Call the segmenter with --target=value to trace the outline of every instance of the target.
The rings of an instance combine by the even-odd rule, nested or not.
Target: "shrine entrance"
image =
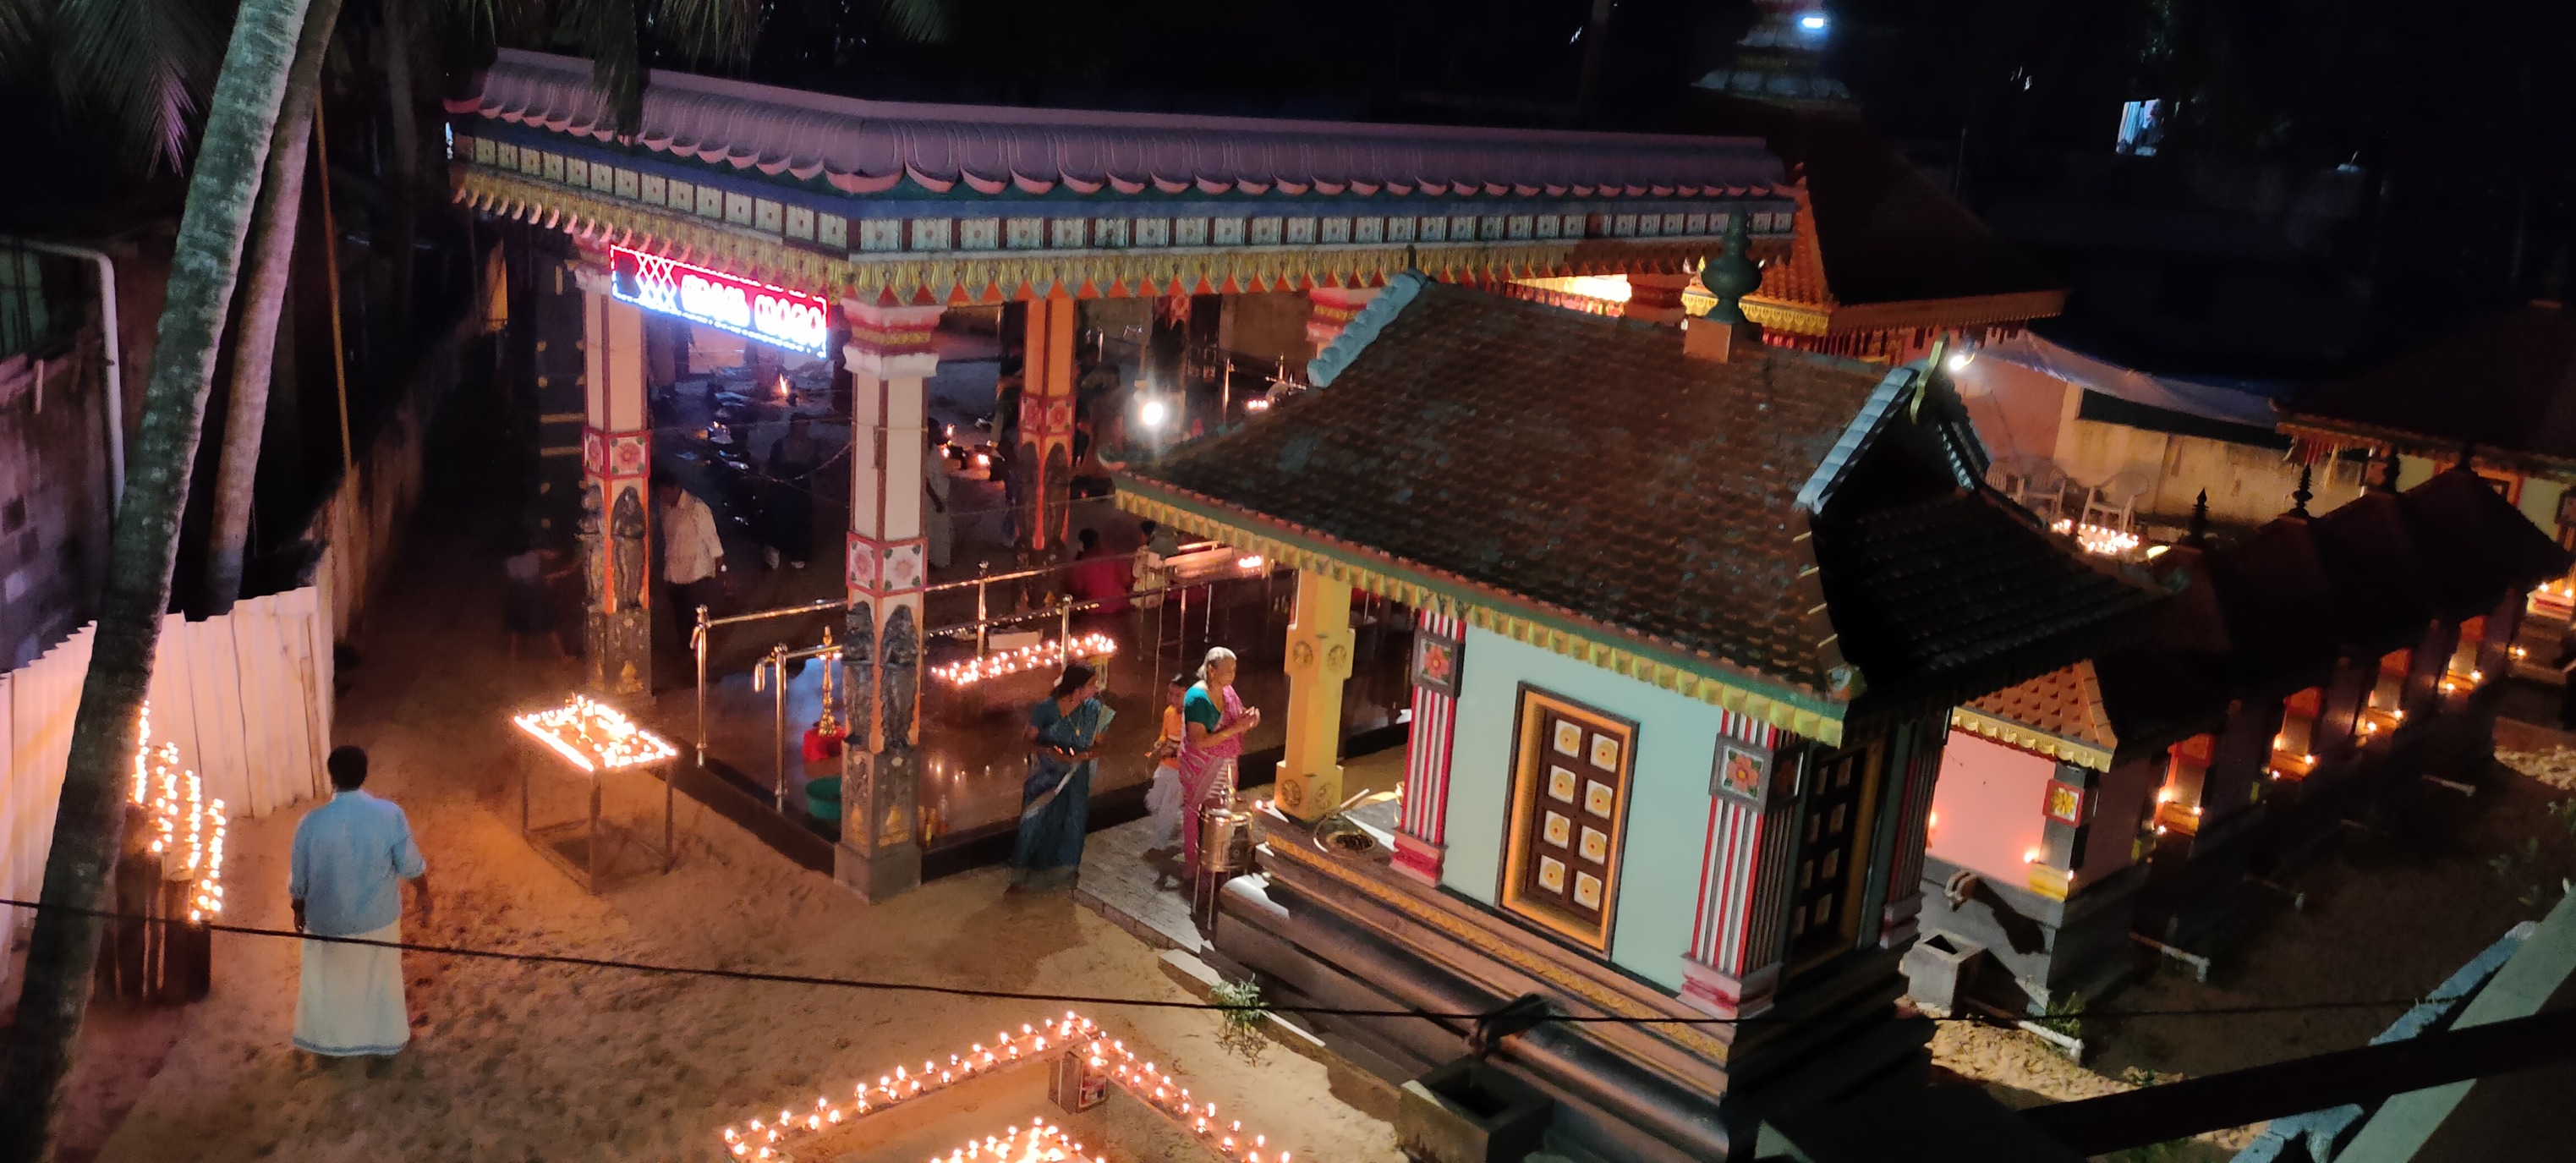
[[[1761,249],[1785,248],[1794,204],[1782,193],[1780,165],[1754,141],[888,105],[657,73],[645,101],[639,149],[610,142],[585,61],[505,51],[475,97],[450,103],[456,198],[483,213],[530,225],[538,278],[540,440],[563,476],[559,528],[577,529],[587,586],[590,687],[643,709],[675,738],[692,737],[666,703],[677,689],[695,702],[685,644],[706,582],[672,573],[674,547],[693,560],[710,548],[695,505],[724,509],[714,535],[729,574],[779,552],[802,599],[749,605],[794,616],[712,627],[710,717],[747,718],[766,735],[776,694],[733,707],[724,685],[750,672],[726,653],[837,642],[835,725],[847,732],[840,821],[830,860],[837,876],[872,899],[917,883],[926,842],[985,827],[1017,780],[1006,716],[937,709],[1033,702],[1003,679],[948,681],[1015,646],[995,637],[1034,631],[1060,655],[1065,632],[1086,633],[1045,600],[1087,576],[1093,604],[1074,609],[1142,663],[1142,673],[1281,640],[1291,598],[1261,564],[1211,559],[1207,580],[1168,595],[1144,629],[1131,600],[1104,602],[1102,558],[1126,558],[1142,539],[1133,521],[1078,493],[1085,476],[1122,457],[1257,418],[1306,382],[1285,352],[1264,358],[1224,347],[1286,300],[1303,316],[1301,352],[1325,350],[1397,271],[1485,284],[1516,277],[1622,274],[1680,283],[1739,215]],[[1158,699],[1163,674],[1139,682],[1140,667],[1112,661],[1119,698]],[[779,673],[820,719],[820,675]],[[794,571],[799,534],[813,534],[810,565]]]

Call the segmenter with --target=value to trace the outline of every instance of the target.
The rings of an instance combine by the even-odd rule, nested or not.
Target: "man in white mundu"
[[[409,1029],[399,948],[401,912],[400,881],[412,880],[420,920],[427,921],[431,908],[425,865],[403,810],[360,789],[367,776],[367,754],[360,748],[342,745],[325,762],[336,794],[298,822],[291,851],[290,893],[297,930],[318,936],[360,938],[387,946],[306,940],[301,945],[300,988],[292,1044],[307,1053],[334,1057],[395,1055],[408,1041]]]

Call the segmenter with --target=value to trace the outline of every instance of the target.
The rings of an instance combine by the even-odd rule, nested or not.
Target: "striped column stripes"
[[[1912,728],[1900,809],[1899,828],[1886,894],[1888,902],[1883,914],[1880,944],[1888,948],[1913,936],[1922,900],[1921,881],[1928,841],[1928,819],[1950,724],[1947,711],[1930,714]]]
[[[1413,688],[1406,774],[1401,805],[1396,865],[1435,884],[1439,879],[1445,840],[1445,815],[1450,783],[1450,765],[1455,726],[1455,698],[1417,685]],[[1463,638],[1464,620],[1459,616],[1426,609],[1419,611],[1419,629],[1457,641]]]
[[[1758,968],[1775,956],[1785,877],[1764,874],[1787,854],[1795,797],[1775,796],[1763,808],[1726,795],[1712,794],[1691,945],[1691,959],[1740,980],[1749,964]],[[1772,750],[1775,764],[1792,761],[1778,750],[1791,736],[1753,718],[1721,711],[1721,736]]]

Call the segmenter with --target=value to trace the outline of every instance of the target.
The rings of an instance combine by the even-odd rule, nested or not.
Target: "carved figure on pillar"
[[[642,608],[644,583],[648,571],[646,547],[647,520],[638,488],[628,482],[620,488],[610,519],[610,532],[614,564],[615,596],[612,613]]]
[[[871,602],[853,598],[847,610],[842,655],[849,745],[854,754],[869,752],[875,744],[877,670],[875,662],[877,646],[876,614]]]
[[[586,610],[601,610],[607,586],[608,566],[604,505],[600,482],[592,481],[584,484],[581,492],[577,530],[582,551],[586,589]]]
[[[890,748],[915,744],[919,736],[917,710],[921,669],[919,636],[912,608],[901,604],[889,611],[882,633],[882,667],[879,678],[885,745]]]

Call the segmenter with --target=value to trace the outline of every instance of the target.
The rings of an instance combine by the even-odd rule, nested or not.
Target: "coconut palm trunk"
[[[233,342],[233,374],[229,385],[204,586],[207,612],[217,615],[229,611],[239,597],[247,546],[247,532],[277,350],[279,322],[286,303],[321,74],[342,0],[310,0],[262,181],[255,219],[257,232],[248,255],[249,277],[239,293]]]
[[[385,51],[385,78],[389,100],[389,228],[392,257],[392,316],[398,327],[396,351],[408,353],[415,338],[413,312],[418,204],[421,164],[420,102],[415,80],[416,38],[421,34],[409,0],[382,0],[382,16]]]
[[[101,908],[123,844],[126,790],[161,622],[169,597],[179,521],[212,381],[218,343],[309,0],[245,0],[239,9],[210,107],[177,238],[139,433],[113,535],[92,655],[76,717],[39,910],[25,966],[20,1010],[0,1052],[0,1160],[35,1162],[48,1156],[91,988],[104,921],[83,911]]]

